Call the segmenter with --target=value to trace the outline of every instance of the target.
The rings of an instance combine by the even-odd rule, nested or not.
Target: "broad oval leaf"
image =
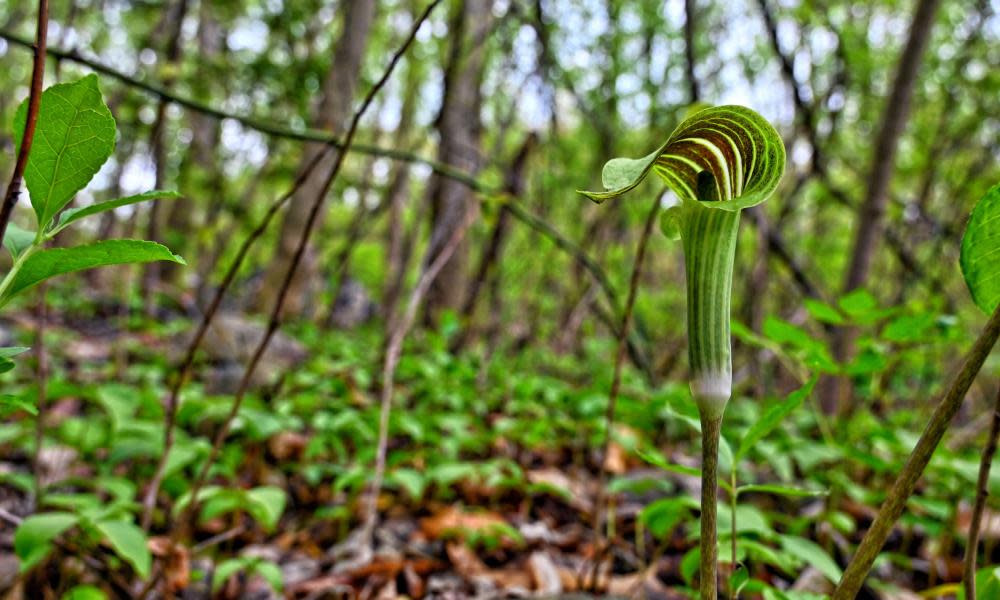
[[[37,124],[24,176],[40,229],[44,229],[52,219],[91,179],[103,165],[114,149],[116,128],[114,119],[102,98],[96,75],[89,75],[75,82],[54,85],[45,90],[41,96]],[[27,106],[26,100],[17,110],[14,122],[15,145],[20,146],[26,124]]]
[[[761,203],[773,193],[784,173],[785,151],[781,137],[771,124],[753,110],[741,106],[730,105],[707,108],[696,112],[681,122],[665,143],[656,151],[640,159],[615,158],[606,163],[602,175],[605,192],[580,192],[597,203],[617,197],[636,187],[654,169],[674,192],[684,200],[703,200],[703,205],[726,210],[738,210]]]
[[[24,519],[18,527],[14,535],[14,547],[15,553],[21,562],[20,568],[22,572],[29,570],[36,564],[45,558],[51,550],[53,540],[65,531],[78,523],[79,517],[73,514],[64,512],[37,513]]]
[[[107,265],[167,261],[185,264],[183,258],[174,254],[164,246],[154,242],[134,240],[106,240],[76,247],[47,249],[37,252],[25,260],[23,265],[0,297],[0,306],[9,301],[14,295],[47,279],[58,275]]]
[[[989,190],[977,204],[971,215],[962,240],[960,261],[962,272],[973,299],[977,306],[987,314],[992,314],[1000,303],[1000,183]]]
[[[36,238],[36,233],[22,228],[14,223],[10,222],[4,236],[3,244],[11,254],[12,258],[16,259],[21,254],[30,246],[33,244]]]
[[[146,536],[142,529],[130,521],[112,520],[98,521],[95,526],[107,540],[121,559],[129,563],[140,577],[144,579],[149,576],[152,560],[151,554],[147,546]]]

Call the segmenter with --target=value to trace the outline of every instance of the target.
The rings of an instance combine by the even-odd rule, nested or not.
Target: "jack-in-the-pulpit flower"
[[[580,192],[597,203],[619,196],[637,187],[651,171],[656,172],[681,201],[666,213],[667,229],[679,233],[682,240],[686,267],[690,387],[701,416],[703,441],[701,563],[701,598],[716,600],[716,520],[717,454],[723,414],[732,392],[732,369],[730,327],[730,306],[732,278],[741,209],[761,203],[774,192],[784,172],[785,152],[781,136],[765,119],[752,110],[739,106],[720,106],[697,110],[680,124],[661,147],[641,159],[614,158],[605,165],[602,175],[605,192]]]

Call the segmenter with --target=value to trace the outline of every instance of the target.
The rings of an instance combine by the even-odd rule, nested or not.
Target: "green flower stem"
[[[687,279],[688,343],[691,391],[701,413],[710,419],[721,419],[726,405],[731,395],[732,379],[730,320],[732,277],[740,216],[740,212],[708,207],[699,202],[685,201],[681,209],[681,234],[684,248]]]

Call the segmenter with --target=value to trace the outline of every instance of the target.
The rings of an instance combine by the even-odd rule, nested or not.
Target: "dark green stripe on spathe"
[[[684,201],[682,208],[681,233],[684,248],[687,282],[688,344],[692,386],[699,407],[721,412],[730,394],[732,372],[730,332],[730,303],[733,271],[740,216],[740,211],[719,210],[699,202]],[[711,389],[710,394],[699,394],[698,389]]]

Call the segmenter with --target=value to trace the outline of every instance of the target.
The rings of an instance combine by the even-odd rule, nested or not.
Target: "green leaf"
[[[89,75],[75,82],[55,85],[48,88],[42,94],[35,133],[24,177],[38,221],[39,228],[44,229],[52,219],[94,176],[114,150],[116,126],[114,119],[102,98],[96,75]],[[19,149],[25,127],[27,111],[27,100],[18,108],[14,122],[15,143]]]
[[[770,407],[759,420],[752,425],[743,437],[736,452],[737,460],[745,456],[752,447],[772,431],[792,412],[802,404],[803,400],[810,395],[818,379],[814,376],[807,383],[797,390],[791,393],[782,401]]]
[[[28,258],[24,263],[0,298],[0,306],[18,293],[54,276],[106,265],[153,262],[162,260],[186,264],[181,257],[173,254],[164,246],[153,242],[133,240],[107,240],[70,248],[56,248],[39,251]]]
[[[12,258],[15,259],[19,256],[30,246],[34,243],[36,237],[36,233],[22,228],[11,222],[8,226],[4,236],[3,242],[5,246],[11,254]]]
[[[179,192],[166,190],[152,190],[144,193],[90,205],[85,207],[71,208],[63,211],[49,235],[53,235],[78,220],[97,214],[120,207],[156,199],[176,199],[182,197]]]
[[[224,561],[217,566],[213,575],[212,584],[213,593],[217,591],[229,578],[243,569],[247,563],[246,559],[240,558],[232,558]]]
[[[283,586],[283,576],[280,567],[273,562],[261,560],[253,565],[253,571],[264,579],[271,587],[275,592],[280,593]]]
[[[639,519],[644,523],[655,539],[665,539],[676,527],[683,520],[689,516],[693,499],[682,497],[671,497],[654,501],[643,508],[639,515]]]
[[[741,494],[748,493],[763,493],[782,496],[793,497],[820,497],[829,495],[829,491],[802,489],[773,484],[750,484],[737,487],[737,492]]]
[[[152,559],[151,554],[147,546],[146,536],[142,529],[130,521],[114,520],[98,521],[95,526],[104,536],[121,559],[129,563],[140,577],[144,579],[149,575]]]
[[[36,514],[25,518],[18,527],[14,535],[14,550],[21,563],[21,571],[25,572],[29,570],[48,555],[52,548],[52,542],[61,534],[78,523],[79,517],[73,514],[64,512],[49,512]]]
[[[962,272],[972,297],[977,306],[987,314],[992,314],[1000,303],[1000,184],[996,184],[978,202],[971,215],[962,240],[960,261]]]
[[[62,600],[107,600],[107,595],[100,589],[92,585],[80,585],[71,589],[62,596]]]
[[[29,350],[31,348],[27,347],[13,346],[11,347],[0,347],[0,357],[6,358],[10,358],[21,354]]]
[[[579,192],[595,202],[600,202],[617,197],[636,187],[653,169],[682,200],[694,201],[716,199],[721,201],[702,203],[715,208],[734,211],[761,203],[773,193],[784,172],[785,154],[783,142],[777,131],[760,114],[741,106],[729,105],[696,110],[680,124],[660,148],[641,159],[616,158],[607,162],[602,172],[603,192]]]
[[[792,555],[797,557],[805,563],[814,567],[827,578],[834,583],[838,582],[842,575],[842,571],[838,564],[817,544],[807,539],[797,536],[781,535],[781,545],[783,549]]]
[[[38,411],[35,405],[21,396],[12,395],[8,394],[0,395],[0,417],[5,417],[10,415],[19,410],[23,410],[32,415],[37,415]]]
[[[420,500],[423,495],[427,482],[425,476],[420,472],[414,469],[404,468],[400,468],[391,472],[387,478],[387,482],[395,485],[405,490],[412,500]]]
[[[274,530],[284,510],[286,499],[285,491],[280,488],[272,486],[262,486],[246,491],[247,509],[260,524],[268,531]]]
[[[0,374],[10,371],[16,366],[14,361],[10,359],[30,349],[26,347],[7,347],[5,348],[0,348]]]
[[[817,300],[808,298],[803,301],[807,310],[817,321],[837,325],[841,325],[845,324],[845,320],[842,314],[835,308],[824,302]]]

